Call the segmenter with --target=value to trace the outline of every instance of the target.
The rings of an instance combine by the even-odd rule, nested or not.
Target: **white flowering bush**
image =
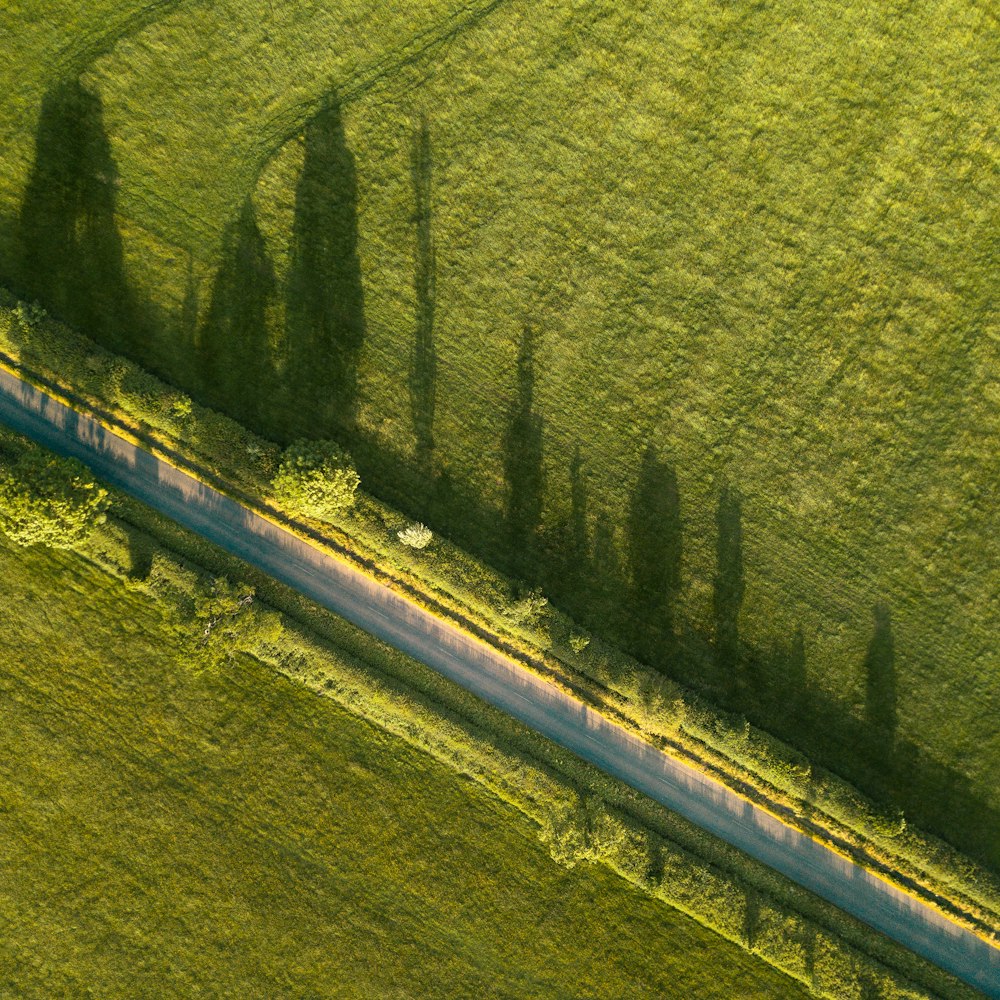
[[[433,536],[433,532],[424,524],[417,522],[397,532],[397,536],[401,543],[409,547],[420,550],[426,548],[432,540]]]

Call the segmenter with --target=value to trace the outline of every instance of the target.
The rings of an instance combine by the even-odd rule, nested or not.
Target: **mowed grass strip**
[[[552,862],[521,815],[412,749],[246,659],[224,672],[200,672],[190,638],[162,608],[71,555],[9,548],[0,544],[3,668],[0,672],[0,857],[5,875],[0,891],[0,992],[26,997],[69,995],[406,997],[711,997],[804,996],[798,986],[689,920],[639,894],[599,867],[564,870]]]

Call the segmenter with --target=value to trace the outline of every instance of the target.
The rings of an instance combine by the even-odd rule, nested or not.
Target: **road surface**
[[[0,369],[0,420],[56,452],[81,459],[96,475],[378,637],[428,665],[577,755],[615,776],[986,993],[1000,1000],[1000,950],[908,895],[785,824],[684,763],[652,747],[495,650],[437,618],[332,555],[323,552],[202,483],[12,375]]]

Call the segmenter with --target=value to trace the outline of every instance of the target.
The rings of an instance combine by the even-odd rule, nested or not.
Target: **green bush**
[[[274,496],[282,505],[295,512],[322,520],[331,520],[354,504],[355,493],[360,485],[360,479],[348,454],[332,441],[303,441],[292,443],[284,452],[277,472],[272,482]]]
[[[506,613],[510,621],[515,625],[525,629],[533,629],[540,623],[548,607],[548,601],[540,591],[536,589],[526,593],[509,606]]]
[[[0,476],[0,527],[11,540],[21,545],[41,544],[56,548],[73,548],[82,542],[96,526],[104,521],[108,503],[108,492],[97,485],[88,469],[76,460],[63,458],[30,445]]]
[[[225,658],[236,652],[245,652],[259,655],[276,645],[282,636],[283,628],[279,614],[257,603],[255,589],[251,586],[234,584],[225,577],[218,577],[200,586],[194,600],[194,613],[200,631],[200,643]]]

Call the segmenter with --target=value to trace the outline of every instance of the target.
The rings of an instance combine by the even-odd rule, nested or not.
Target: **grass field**
[[[24,1],[0,14],[3,31],[32,41],[6,71],[18,85],[1,121],[9,152],[0,175],[1,260],[9,282],[213,404],[277,438],[334,432],[354,448],[367,487],[545,590],[587,624],[776,733],[997,869],[1000,863],[998,606],[1000,438],[997,326],[988,277],[995,268],[996,140],[988,119],[997,97],[989,11],[977,3],[765,6],[494,3],[460,13],[457,3],[399,4],[371,19],[369,4],[183,3],[116,9],[114,17]]]
[[[633,890],[601,867],[560,868],[553,863],[522,815],[408,746],[248,660],[229,672],[195,671],[198,656],[177,618],[72,555],[12,549],[2,542],[3,649],[0,802],[0,854],[5,875],[0,893],[0,993],[26,997],[162,995],[404,997],[642,996],[741,997],[806,995],[798,986],[699,925]]]

